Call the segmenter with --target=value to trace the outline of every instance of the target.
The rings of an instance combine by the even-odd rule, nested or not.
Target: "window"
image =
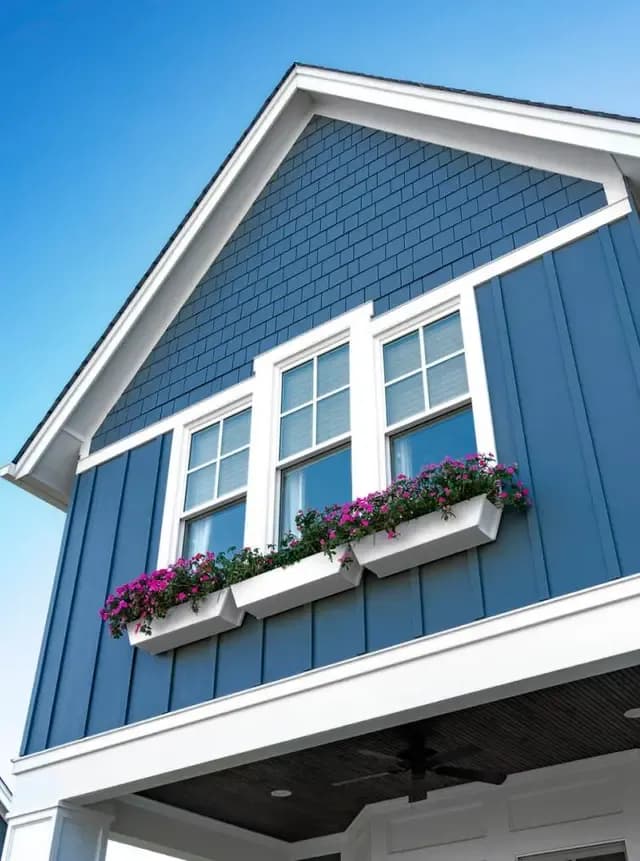
[[[234,546],[242,547],[244,538],[245,504],[244,495],[246,491],[248,463],[251,410],[247,409],[211,424],[191,434],[182,510],[184,529],[182,552],[185,557],[200,552],[211,551],[217,553]]]
[[[327,504],[349,500],[351,493],[351,455],[349,443],[350,421],[349,360],[349,344],[344,344],[320,354],[282,373],[281,384],[279,443],[280,501],[279,535],[295,530],[295,516],[298,511],[313,508],[321,509]]]
[[[386,425],[389,442],[389,459],[392,478],[399,474],[416,475],[425,465],[442,460],[446,456],[463,456],[476,450],[476,443],[460,318],[460,312],[455,312],[385,343],[383,347],[383,363]]]
[[[493,430],[474,290],[447,287],[444,296],[440,287],[378,316],[369,302],[319,325],[255,357],[253,376],[171,417],[173,434],[164,516],[158,551],[158,567],[169,565],[177,556],[210,550],[217,553],[232,546],[266,547],[294,528],[297,511],[341,503],[383,488],[393,474],[416,474],[425,464],[474,451],[495,452]]]

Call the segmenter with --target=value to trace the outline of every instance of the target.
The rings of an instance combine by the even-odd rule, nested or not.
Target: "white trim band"
[[[591,588],[296,676],[16,759],[13,772],[18,776],[14,798],[15,813],[42,808],[60,799],[99,800],[161,783],[222,769],[414,719],[429,716],[635,664],[640,650],[640,573]]]

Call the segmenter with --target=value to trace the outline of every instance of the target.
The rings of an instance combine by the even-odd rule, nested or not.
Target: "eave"
[[[519,101],[296,64],[291,67],[88,356],[12,462],[0,470],[1,476],[60,508],[66,509],[79,456],[88,452],[89,441],[168,325],[209,267],[314,113],[419,139],[601,182],[610,205],[628,197],[624,177],[640,182],[640,124],[636,119]]]

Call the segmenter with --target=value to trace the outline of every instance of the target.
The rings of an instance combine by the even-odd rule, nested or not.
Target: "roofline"
[[[13,459],[14,465],[20,459],[34,438],[113,327],[133,298],[157,265],[207,193],[257,122],[267,107],[292,73],[299,69],[311,69],[323,72],[337,73],[365,78],[376,81],[394,83],[452,94],[482,98],[508,103],[580,114],[588,116],[631,122],[640,124],[640,118],[635,117],[509,97],[501,95],[431,84],[404,79],[362,73],[314,64],[307,64],[293,62],[269,94],[235,144],[224,159],[217,170],[203,188],[191,206],[109,323],[105,330],[89,351],[85,358],[58,395],[41,420],[31,433]]]
[[[451,103],[451,111],[460,111],[472,102],[478,116],[470,122],[483,126],[481,114],[492,107],[501,122],[515,122],[520,117],[532,117],[561,126],[564,121],[570,126],[577,124],[601,132],[604,137],[631,135],[640,138],[638,118],[547,104],[470,91],[384,77],[343,71],[322,66],[294,63],[289,67],[211,179],[204,188],[154,260],[133,289],[105,330],[23,445],[12,462],[0,474],[55,504],[61,503],[61,495],[26,480],[21,465],[40,443],[40,438],[60,410],[77,394],[75,390],[105,344],[139,295],[163,267],[199,215],[202,208],[215,194],[217,186],[224,185],[228,173],[259,129],[266,135],[271,126],[263,121],[277,99],[279,112],[283,110],[298,90],[315,96],[317,84],[320,98],[344,98],[331,96],[331,87],[354,85],[383,85],[370,98],[374,103],[378,93],[393,89],[401,97],[407,99],[424,94],[424,98]],[[64,431],[72,438],[76,433],[67,426]],[[633,157],[640,157],[640,145],[633,153]],[[573,130],[574,139],[581,132]],[[552,117],[540,115],[550,112]]]
[[[382,82],[386,82],[464,96],[468,96],[527,106],[567,112],[608,119],[640,123],[640,117],[599,111],[591,109],[581,108],[518,98],[497,94],[451,87],[386,76],[382,76],[314,64],[302,64],[295,62],[289,69],[287,74],[294,68],[306,68],[325,72],[356,76]]]

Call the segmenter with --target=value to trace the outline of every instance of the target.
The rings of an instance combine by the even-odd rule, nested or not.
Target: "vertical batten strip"
[[[513,363],[513,357],[500,277],[495,277],[490,281],[497,336],[501,355],[507,401],[512,407],[515,417],[512,427],[517,457],[523,478],[530,487],[535,500],[535,490],[526,439],[519,391]],[[551,594],[547,572],[545,555],[538,516],[534,505],[527,514],[527,525],[532,554],[533,567],[539,599],[549,598]]]
[[[78,491],[82,478],[76,477],[73,488],[71,504],[65,520],[61,542],[61,548],[52,589],[52,597],[49,604],[37,665],[21,742],[20,755],[22,756],[29,752],[30,746],[30,733],[39,697],[39,692],[50,641],[50,637],[57,608],[61,580],[68,552],[70,528],[77,509]]]
[[[97,470],[91,474],[88,492],[88,498],[84,516],[84,520],[81,526],[77,560],[73,564],[74,571],[73,576],[73,582],[67,606],[63,612],[63,619],[57,618],[58,625],[63,627],[64,634],[54,674],[56,679],[48,705],[44,705],[45,721],[44,738],[43,747],[48,748],[53,717],[57,698],[57,694],[60,675],[66,649],[69,630],[69,622],[73,607],[79,570],[84,552],[87,530],[93,506],[96,474]]]
[[[116,518],[114,537],[109,553],[109,558],[105,588],[103,592],[103,603],[105,602],[113,582],[113,568],[118,536],[121,524],[123,505],[125,497],[130,468],[131,450],[125,455],[123,474]],[[96,678],[103,626],[102,622],[98,625],[93,660],[93,668],[85,711],[83,731],[83,736],[89,735],[89,726],[91,711],[94,695]]]
[[[633,321],[633,315],[613,244],[609,227],[599,229],[598,234],[613,289],[612,291],[621,327],[638,389],[640,394],[640,341],[636,327]]]
[[[599,530],[603,555],[608,574],[607,579],[614,579],[620,576],[620,566],[601,474],[583,394],[568,322],[560,287],[553,253],[547,253],[542,259],[545,275],[545,279],[555,323],[567,381],[567,385],[576,422],[580,446],[585,466],[586,483],[590,491],[594,514]]]

